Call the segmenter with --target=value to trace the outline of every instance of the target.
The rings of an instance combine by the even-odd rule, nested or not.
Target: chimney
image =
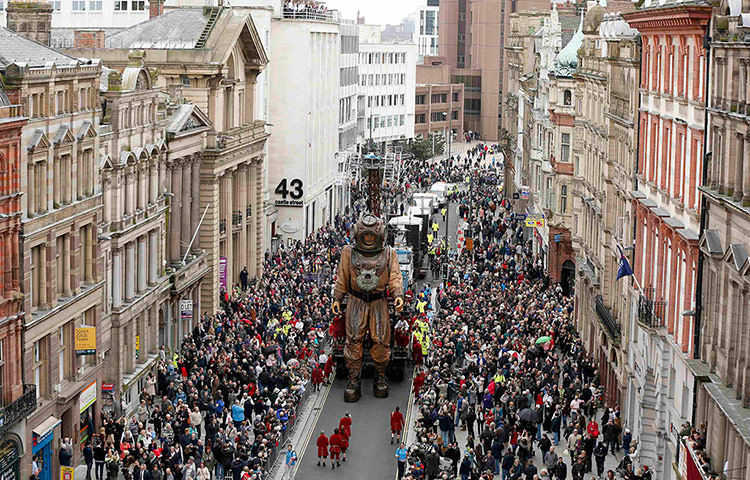
[[[74,30],[74,48],[105,48],[105,30]]]
[[[150,19],[154,18],[163,14],[163,6],[164,0],[149,0],[149,17]]]
[[[45,1],[39,0],[12,0],[6,7],[8,29],[46,46],[50,46],[51,28],[53,7]]]

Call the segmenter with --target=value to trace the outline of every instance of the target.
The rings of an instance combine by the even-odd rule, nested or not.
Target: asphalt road
[[[379,480],[395,478],[396,470],[395,450],[397,445],[390,445],[390,414],[398,404],[406,416],[411,385],[413,366],[408,365],[403,382],[390,382],[390,396],[386,399],[376,399],[373,395],[371,378],[362,378],[362,397],[357,403],[347,403],[342,399],[347,380],[335,380],[330,390],[314,427],[308,434],[309,438],[294,478],[308,480],[348,479],[353,478],[364,480]],[[347,461],[339,468],[331,469],[329,458],[326,468],[317,466],[317,448],[315,443],[322,429],[329,438],[340,419],[346,412],[350,412],[353,419],[352,436],[347,454]],[[452,203],[450,207],[449,222],[450,243],[455,244],[458,215],[456,211],[456,204]],[[439,222],[441,238],[445,235],[446,225],[439,213],[432,216]],[[419,284],[427,282],[435,284],[428,267],[427,275]]]
[[[331,389],[315,426],[310,434],[310,438],[294,478],[308,480],[346,479],[379,480],[395,478],[396,469],[395,450],[398,446],[390,444],[390,414],[398,404],[404,412],[408,402],[411,384],[412,370],[410,365],[406,372],[404,382],[390,382],[390,396],[385,399],[376,399],[373,395],[371,378],[362,378],[362,397],[357,403],[344,403],[343,395],[347,380],[336,380]],[[340,419],[346,412],[350,412],[353,419],[352,435],[347,453],[347,461],[341,464],[341,468],[331,469],[329,460],[326,468],[317,466],[317,449],[315,442],[322,429],[329,438]]]

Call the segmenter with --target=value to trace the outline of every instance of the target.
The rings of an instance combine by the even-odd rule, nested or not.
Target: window
[[[454,102],[458,102],[459,100],[459,96],[458,92],[453,92],[452,95],[452,101]]]
[[[452,111],[452,115],[451,116],[453,120],[458,120],[458,111]]]
[[[443,93],[444,94],[432,94],[431,97],[431,103],[435,104],[436,103],[446,103],[447,101],[447,94]]]
[[[43,339],[36,341],[33,345],[33,363],[34,381],[36,388],[37,399],[47,393],[46,390],[45,380],[43,372]]]
[[[400,126],[404,126],[405,122],[405,116],[406,115],[402,114],[400,116]]]
[[[102,0],[90,0],[89,3],[89,10],[94,11],[101,11],[102,9]]]
[[[141,11],[145,10],[145,0],[133,0],[131,3],[132,10],[135,11]]]
[[[0,11],[4,11],[4,0],[0,0]]]
[[[387,116],[387,127],[392,127],[392,116],[388,115],[390,116]]]
[[[561,150],[561,155],[560,162],[569,162],[570,148],[570,133],[562,133]]]
[[[426,123],[425,120],[425,114],[423,113],[419,114],[416,114],[416,115],[415,119],[417,124],[422,124]]]
[[[569,106],[572,104],[572,94],[570,90],[565,90],[563,96],[564,105]]]
[[[446,120],[446,116],[443,114],[446,112],[435,112],[431,113],[431,122],[442,122]]]
[[[86,0],[73,0],[72,3],[72,10],[75,11],[85,11]]]
[[[415,104],[420,105],[424,105],[425,103],[425,101],[426,95],[422,94],[423,95],[416,95],[415,100]]]
[[[115,0],[115,5],[114,7],[115,11],[127,11],[128,9],[128,0]]]
[[[50,0],[49,3],[53,8],[54,11],[60,11],[61,7],[61,1],[59,0]]]
[[[66,326],[61,326],[58,330],[59,343],[58,364],[59,375],[58,378],[58,382],[62,383],[61,382],[67,378],[67,373],[66,350],[67,344],[65,336],[65,332]]]
[[[562,185],[561,187],[560,204],[560,213],[566,213],[567,211],[567,207],[568,189],[567,185]]]
[[[190,86],[191,82],[190,77],[189,77],[186,75],[181,75],[181,84],[184,86]]]

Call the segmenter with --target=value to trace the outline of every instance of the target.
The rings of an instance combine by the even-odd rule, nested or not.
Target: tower
[[[7,24],[9,29],[46,46],[50,46],[50,39],[53,7],[49,3],[39,0],[14,0],[9,3],[6,8],[7,16]]]

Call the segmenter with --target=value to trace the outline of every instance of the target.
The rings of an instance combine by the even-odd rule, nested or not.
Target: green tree
[[[412,154],[417,161],[425,161],[436,155],[441,155],[444,151],[445,145],[445,141],[442,134],[431,134],[426,138],[416,138],[411,140],[406,146],[405,151]],[[433,140],[434,142],[434,155],[433,152]]]

